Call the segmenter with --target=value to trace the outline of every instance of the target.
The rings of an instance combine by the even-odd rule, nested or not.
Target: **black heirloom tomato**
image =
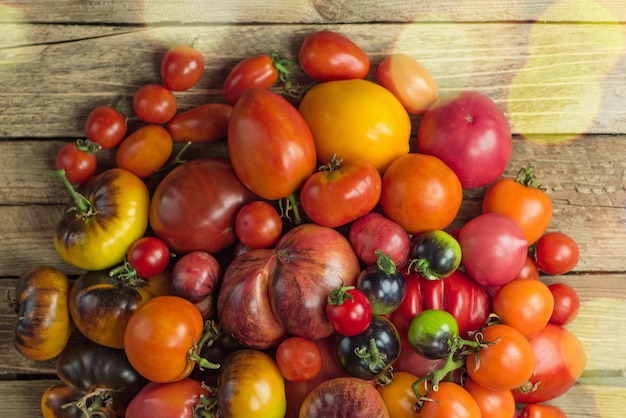
[[[374,315],[369,326],[363,333],[353,336],[343,336],[338,333],[335,343],[335,355],[342,368],[351,376],[367,380],[375,379],[387,371],[397,359],[400,353],[401,343],[399,334],[393,323],[381,315]]]
[[[376,252],[378,259],[376,265],[370,266],[363,270],[359,275],[357,279],[356,288],[362,291],[367,297],[370,303],[373,314],[389,314],[400,306],[406,294],[406,285],[404,276],[397,270],[395,264],[389,256],[377,250]]]
[[[410,268],[413,268],[420,273],[427,279],[434,280],[446,277],[452,274],[459,267],[461,260],[461,248],[457,240],[448,233],[442,230],[430,230],[413,236],[411,243],[410,258]]]
[[[148,213],[150,201],[150,195],[147,187],[141,179],[131,172],[121,168],[112,168],[93,177],[74,190],[67,180],[62,176],[73,198],[57,225],[54,237],[54,245],[57,252],[65,262],[85,270],[102,270],[122,262],[131,244],[144,235],[148,224]]]

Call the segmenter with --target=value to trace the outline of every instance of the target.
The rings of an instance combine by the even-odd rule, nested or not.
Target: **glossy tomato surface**
[[[192,87],[199,81],[203,74],[205,66],[203,55],[199,50],[189,45],[179,44],[171,47],[165,54],[162,59],[160,69],[161,80],[166,87],[173,91],[183,91]]]

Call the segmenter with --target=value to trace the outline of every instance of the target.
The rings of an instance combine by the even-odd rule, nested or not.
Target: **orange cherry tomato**
[[[516,407],[513,395],[510,390],[491,390],[480,385],[471,379],[469,379],[464,382],[463,386],[472,396],[476,401],[481,411],[481,418],[513,418],[515,413]]]
[[[119,146],[116,156],[116,165],[129,171],[141,178],[145,178],[153,174],[167,162],[173,150],[173,141],[171,136],[166,129],[159,125],[147,125],[138,129],[125,138]]]
[[[389,412],[390,418],[416,418],[415,409],[418,399],[412,386],[415,382],[419,380],[419,376],[403,371],[394,371],[392,380],[389,384],[376,386]],[[425,385],[421,383],[420,392],[426,393]]]
[[[421,418],[481,418],[481,412],[476,401],[468,391],[458,384],[447,381],[440,382],[436,391],[433,387],[426,395],[426,399],[423,400],[423,405],[420,410],[415,416]]]

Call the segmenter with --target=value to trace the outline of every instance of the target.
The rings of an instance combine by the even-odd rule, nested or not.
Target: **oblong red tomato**
[[[278,81],[279,74],[271,55],[263,53],[247,57],[238,62],[231,70],[224,83],[222,89],[223,96],[228,104],[235,105],[245,90],[252,87],[259,88],[268,89]]]
[[[325,81],[349,79],[361,79],[367,76],[370,66],[370,61],[368,56],[356,43],[339,33],[328,30],[321,30],[309,34],[302,43],[298,57],[300,65],[305,73],[311,78],[321,82]]]
[[[229,154],[233,169],[242,183],[259,196],[269,200],[285,198],[302,186],[305,180],[316,170],[317,162],[315,145],[311,131],[303,117],[293,105],[280,95],[269,90],[258,88],[249,88],[241,97],[234,107],[229,121],[227,141]]]
[[[166,129],[159,125],[145,125],[136,130],[124,139],[119,145],[116,155],[116,165],[129,171],[141,178],[145,178],[153,174],[165,164],[171,155],[173,148],[173,144],[172,137]]]
[[[175,142],[212,142],[226,137],[228,129],[228,123],[232,110],[232,106],[221,103],[206,103],[177,114],[167,123],[166,128]]]
[[[333,228],[342,226],[369,212],[375,208],[380,198],[382,183],[381,176],[376,167],[367,162],[359,161],[342,165],[333,158],[326,167],[329,167],[313,174],[307,179],[301,189],[300,196],[302,207],[309,217],[318,224]]]

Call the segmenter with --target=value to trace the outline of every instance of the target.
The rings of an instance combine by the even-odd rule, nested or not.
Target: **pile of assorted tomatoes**
[[[434,79],[420,63],[405,54],[390,54],[372,71],[369,57],[360,47],[339,33],[323,30],[307,35],[295,63],[274,53],[249,56],[234,66],[223,84],[223,102],[202,104],[184,111],[177,109],[177,93],[192,88],[204,74],[204,56],[192,45],[173,46],[161,60],[161,79],[136,90],[131,107],[139,126],[131,131],[122,110],[106,105],[96,107],[86,120],[86,139],[65,145],[58,153],[56,174],[67,187],[71,200],[53,236],[58,256],[84,273],[71,279],[53,266],[33,266],[17,282],[15,301],[18,312],[14,346],[26,358],[38,361],[56,359],[59,381],[43,394],[41,405],[44,417],[319,417],[532,418],[566,416],[547,402],[565,393],[581,376],[587,359],[579,339],[564,327],[576,317],[580,303],[575,290],[564,282],[546,285],[540,276],[568,274],[578,262],[577,242],[562,232],[549,230],[553,204],[530,167],[520,167],[517,178],[503,177],[513,152],[511,131],[503,113],[488,97],[472,90],[440,97]],[[485,189],[481,212],[461,224],[458,218],[465,189]],[[222,155],[208,156],[196,153],[209,143],[223,144]],[[115,154],[114,167],[99,167],[101,152],[108,149]],[[420,120],[414,132],[411,119]]]

